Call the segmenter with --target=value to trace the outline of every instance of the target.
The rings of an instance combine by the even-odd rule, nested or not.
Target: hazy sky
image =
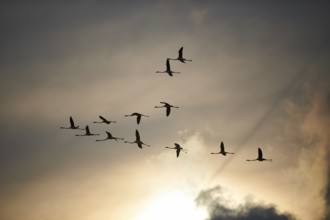
[[[0,218],[8,220],[58,220],[94,220],[117,219],[134,220],[167,219],[218,220],[283,219],[324,220],[330,217],[329,145],[330,141],[330,4],[318,1],[208,1],[173,0],[145,1],[76,1],[69,3],[53,3],[30,1],[12,1],[0,4],[1,17],[0,76]],[[135,129],[139,130],[142,140],[151,146],[140,149],[135,145],[112,141],[95,142],[106,137],[105,130],[130,142],[135,139]],[[172,70],[182,72],[172,77],[154,72],[165,70],[166,57],[175,58],[183,45],[185,58],[194,60],[185,64],[171,60]],[[70,115],[81,128],[89,125],[92,132],[100,133],[100,137],[75,137],[85,131],[59,129],[69,125]],[[161,100],[177,106],[168,118],[164,109],[154,108]],[[263,148],[264,158],[272,158],[274,162],[246,162],[257,157],[257,147]],[[178,143],[189,152],[176,158],[174,150],[169,150],[164,146],[174,147],[174,143]],[[150,116],[137,125],[134,118],[123,117],[134,112],[139,112]],[[218,151],[221,140],[225,143],[226,150],[236,153],[226,156],[209,154]],[[115,124],[94,124],[99,115],[118,122]]]

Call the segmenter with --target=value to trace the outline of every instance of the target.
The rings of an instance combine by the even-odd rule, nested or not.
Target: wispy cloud
[[[288,113],[294,117],[297,123],[298,134],[300,141],[298,167],[291,169],[287,175],[295,178],[295,184],[300,188],[299,191],[305,191],[304,200],[308,201],[313,200],[314,202],[308,206],[310,213],[314,213],[314,219],[329,219],[330,215],[330,210],[329,206],[330,202],[330,185],[329,176],[330,164],[328,160],[330,152],[329,149],[330,140],[329,136],[330,124],[330,90],[326,87],[313,88],[315,87],[308,85],[304,87],[304,91],[300,99],[303,104],[297,102],[288,101],[286,105]]]

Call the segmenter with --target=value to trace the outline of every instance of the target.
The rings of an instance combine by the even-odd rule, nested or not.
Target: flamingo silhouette
[[[107,138],[99,140],[95,140],[98,141],[103,141],[110,140],[114,140],[118,142],[118,140],[124,140],[124,138],[120,138],[112,136],[112,134],[110,132],[106,131],[107,137]]]
[[[141,114],[142,113],[133,112],[135,113],[133,113],[129,115],[125,115],[125,117],[136,116],[137,118],[136,117],[137,121],[137,124],[139,124],[141,120],[142,115],[143,116],[145,117],[149,117],[149,116]]]
[[[210,153],[213,154],[221,154],[225,156],[227,155],[225,154],[235,154],[231,152],[226,152],[224,146],[224,144],[221,140],[220,148],[220,152],[214,153]]]
[[[90,132],[88,124],[85,128],[85,134],[82,135],[76,134],[76,136],[97,136],[100,134],[94,134]]]
[[[136,128],[135,134],[136,138],[135,141],[130,142],[128,141],[123,142],[125,143],[129,143],[131,144],[135,143],[139,146],[138,147],[142,149],[143,148],[142,146],[144,145],[150,147],[150,145],[146,144],[141,141],[140,135],[138,130]]]
[[[177,60],[183,63],[185,63],[185,61],[193,61],[191,59],[187,59],[183,58],[183,47],[181,47],[178,52],[178,57],[176,59],[170,58],[168,59],[173,60]]]
[[[176,155],[178,159],[179,156],[181,151],[185,153],[187,153],[188,150],[182,148],[179,144],[175,143],[174,142],[175,147],[170,147],[166,146],[165,148],[171,149],[175,149],[176,151]]]
[[[256,159],[252,159],[254,160],[247,159],[247,161],[270,161],[271,163],[272,159],[267,159],[263,158],[263,154],[261,149],[259,147],[258,149],[258,158]]]
[[[72,116],[70,116],[70,127],[59,127],[62,129],[72,129],[85,130],[78,127],[80,126],[76,126],[73,120]]]
[[[172,71],[170,65],[169,58],[167,58],[166,63],[166,70],[164,71],[156,71],[156,73],[166,73],[171,76],[173,76],[173,73],[175,73],[179,74],[181,72],[176,72]]]
[[[166,109],[166,115],[168,118],[169,114],[170,116],[171,108],[179,108],[179,107],[168,104],[170,103],[163,102],[159,102],[165,105],[161,106],[155,106],[155,108],[161,108],[165,107]]]
[[[103,121],[95,121],[92,123],[103,123],[107,124],[116,123],[116,121],[110,121],[103,117],[104,116],[99,115],[99,118]]]

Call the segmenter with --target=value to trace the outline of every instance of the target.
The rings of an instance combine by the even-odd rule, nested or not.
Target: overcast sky
[[[158,219],[184,219],[209,220],[232,219],[262,219],[257,213],[267,213],[270,219],[324,220],[330,217],[329,157],[330,129],[330,47],[329,4],[319,1],[204,1],[181,0],[135,1],[126,2],[117,1],[78,0],[67,3],[13,1],[0,4],[0,101],[0,218],[8,220],[107,219],[143,220]],[[142,141],[152,146],[140,149],[135,145],[113,141],[95,142],[106,137],[105,130],[128,141],[134,141],[136,128],[140,133]],[[171,68],[182,73],[172,76],[154,72],[165,70],[166,57],[177,58],[180,46],[184,47],[184,56],[193,62],[171,61]],[[75,137],[85,131],[59,129],[69,125],[70,115],[82,129],[88,124],[92,132],[101,134],[96,137]],[[179,107],[166,118],[164,109],[153,108],[164,101]],[[272,158],[273,162],[247,162],[246,159],[256,159],[258,146],[262,149],[265,158]],[[174,143],[178,143],[189,152],[177,158],[174,151],[164,147],[174,147]],[[134,117],[123,117],[135,111],[147,115],[138,126]],[[226,156],[209,154],[218,151],[223,140],[226,150],[235,154]],[[118,122],[114,124],[94,124],[99,115]]]

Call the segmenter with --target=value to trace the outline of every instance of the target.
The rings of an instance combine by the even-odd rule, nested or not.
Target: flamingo
[[[118,140],[124,140],[124,138],[120,138],[112,136],[112,134],[110,132],[106,131],[107,137],[107,138],[100,140],[95,140],[98,141],[103,141],[110,140],[114,140],[118,142]]]
[[[102,121],[101,122],[97,121],[99,122],[95,121],[92,123],[103,123],[107,124],[116,123],[116,121],[110,121],[104,118],[103,116],[99,115],[99,117]]]
[[[224,148],[224,144],[221,140],[220,148],[220,152],[214,153],[210,153],[213,154],[221,154],[225,156],[227,155],[225,154],[235,154],[231,152],[226,152]]]
[[[141,114],[142,113],[133,112],[135,113],[133,113],[130,115],[125,115],[125,117],[136,116],[137,118],[137,124],[139,124],[141,120],[142,115],[143,116],[145,117],[149,117],[149,116]]]
[[[164,102],[160,102],[160,103],[165,105],[161,106],[155,106],[155,108],[161,108],[165,107],[166,109],[166,115],[168,118],[169,114],[170,116],[171,108],[179,108],[179,107],[171,105],[168,103]]]
[[[187,153],[188,150],[182,148],[179,144],[175,143],[174,142],[175,147],[170,147],[166,146],[165,148],[171,149],[175,149],[176,150],[176,154],[177,158],[178,158],[181,151],[185,153]]]
[[[123,142],[125,143],[129,143],[131,144],[135,143],[139,146],[138,147],[142,149],[143,148],[142,146],[144,145],[150,147],[150,145],[146,144],[141,141],[140,135],[138,130],[136,128],[135,134],[136,138],[135,141],[130,142],[128,141]]]
[[[168,75],[173,76],[173,73],[175,73],[179,74],[181,72],[176,72],[172,71],[170,65],[169,58],[167,58],[166,63],[166,70],[164,71],[156,71],[156,73],[168,73]]]
[[[183,63],[185,63],[185,61],[193,61],[191,59],[187,59],[183,58],[183,47],[181,47],[178,52],[178,58],[175,59],[171,58],[168,59],[172,60],[178,60],[182,62]]]
[[[247,161],[270,161],[271,163],[272,159],[267,159],[263,158],[263,154],[261,149],[259,147],[258,150],[258,158],[256,159],[251,160],[247,159]]]
[[[70,127],[59,127],[62,129],[72,129],[85,130],[78,127],[80,126],[76,126],[73,120],[72,116],[70,116]]]
[[[76,136],[97,136],[100,134],[94,134],[90,132],[88,124],[85,128],[85,132],[86,130],[85,134],[81,135],[77,135],[76,133]]]

